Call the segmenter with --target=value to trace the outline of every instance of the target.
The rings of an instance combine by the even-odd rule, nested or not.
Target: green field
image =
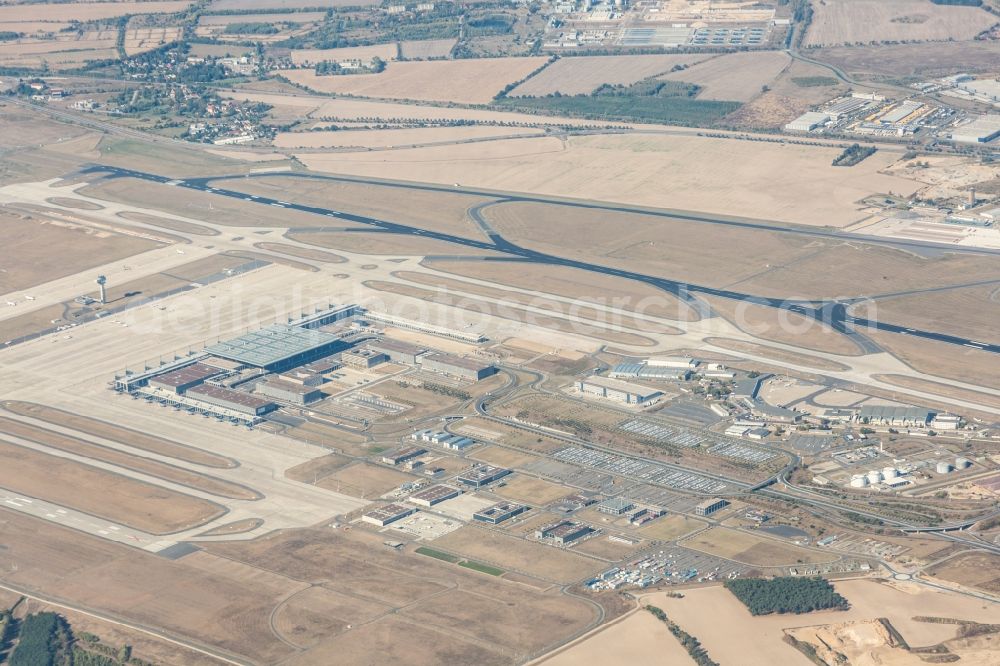
[[[464,561],[459,563],[460,566],[494,576],[499,576],[506,572],[505,571],[496,567],[473,561]]]
[[[416,553],[451,563],[453,564],[458,562],[461,558],[427,547],[418,547],[415,551]]]
[[[833,77],[821,76],[808,76],[806,77],[792,77],[791,80],[794,84],[800,87],[810,87],[833,86],[839,83],[838,79]]]

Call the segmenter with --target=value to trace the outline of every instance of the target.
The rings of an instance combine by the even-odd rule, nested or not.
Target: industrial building
[[[360,369],[370,369],[388,361],[388,357],[383,353],[367,348],[346,350],[341,354],[340,359],[344,366]]]
[[[149,380],[149,385],[154,388],[172,392],[178,394],[182,394],[189,389],[202,384],[207,379],[221,374],[220,369],[198,362],[158,375]]]
[[[443,431],[423,430],[412,433],[411,438],[418,441],[427,441],[441,446],[446,449],[456,451],[461,451],[475,444],[475,440],[459,435],[454,435]]]
[[[383,527],[412,514],[417,511],[414,508],[396,504],[390,504],[370,510],[362,515],[362,521],[368,523]]]
[[[597,505],[596,509],[601,512],[606,514],[618,516],[626,513],[634,508],[635,504],[629,500],[624,498],[616,497],[607,499]]]
[[[755,377],[749,377],[741,379],[735,382],[732,394],[733,399],[756,400],[764,381],[773,376],[770,374],[762,374]]]
[[[227,341],[220,342],[205,348],[206,352],[212,355],[237,362],[245,366],[260,368],[270,372],[279,372],[295,367],[348,348],[349,344],[345,342],[338,336],[318,330],[295,325],[275,324]]]
[[[442,484],[438,484],[419,491],[411,495],[408,499],[412,502],[422,506],[431,507],[441,502],[461,495],[462,491],[455,487]]]
[[[976,119],[971,123],[957,127],[952,132],[952,141],[957,143],[974,144],[982,144],[990,142],[1000,136],[1000,114],[987,114]]]
[[[783,126],[786,131],[809,132],[824,125],[831,120],[830,114],[819,112],[807,112]]]
[[[692,370],[685,368],[680,368],[668,366],[653,366],[646,363],[625,363],[616,365],[609,371],[608,376],[615,379],[625,379],[638,378],[654,380],[688,380],[692,375]]]
[[[593,528],[588,525],[571,521],[561,521],[538,529],[535,533],[536,538],[542,540],[550,540],[554,543],[560,545],[567,545],[572,543],[595,532]]]
[[[643,405],[650,404],[663,395],[662,391],[631,383],[596,375],[577,381],[577,389],[582,393],[618,401],[628,404]]]
[[[724,508],[730,504],[726,499],[714,498],[703,501],[694,508],[696,515],[703,516],[708,516]]]
[[[385,355],[390,362],[410,365],[417,365],[419,357],[427,352],[427,349],[401,341],[384,338],[381,340],[367,343],[368,348]]]
[[[300,367],[276,376],[283,381],[304,386],[314,387],[323,384],[325,380],[322,373],[304,367]]]
[[[264,381],[257,384],[254,388],[254,393],[284,402],[297,405],[304,405],[325,398],[326,394],[318,388],[286,380],[279,377],[269,377]]]
[[[466,470],[457,476],[456,480],[460,483],[467,486],[478,489],[490,484],[511,473],[510,469],[496,467],[489,465],[477,465]]]
[[[504,501],[473,513],[473,520],[495,525],[521,514],[529,509],[528,505],[519,504],[514,502]]]
[[[408,446],[383,454],[381,460],[384,463],[396,466],[402,463],[426,454],[427,450],[421,447]]]
[[[869,406],[861,406],[855,416],[855,421],[866,424],[890,426],[911,427],[925,427],[933,416],[932,412],[922,408],[877,405]]]
[[[479,381],[496,373],[497,369],[494,365],[488,362],[468,357],[461,357],[437,352],[433,352],[419,357],[419,363],[421,370],[438,373],[470,381]]]
[[[206,384],[201,384],[190,389],[185,393],[189,397],[213,405],[252,416],[260,416],[278,407],[273,401],[244,392]]]
[[[696,359],[688,357],[668,356],[666,357],[651,357],[646,360],[644,364],[649,367],[654,368],[668,368],[682,370],[695,370],[698,366],[700,362]]]

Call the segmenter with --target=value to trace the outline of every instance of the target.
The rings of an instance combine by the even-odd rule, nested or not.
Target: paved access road
[[[864,329],[901,334],[1000,354],[1000,343],[992,343],[853,316],[848,313],[848,303],[837,301],[803,301],[761,296],[684,282],[557,256],[521,247],[505,239],[490,227],[488,233],[489,241],[471,239],[330,209],[213,187],[211,182],[236,178],[297,177],[343,182],[357,182],[398,188],[455,192],[481,197],[495,197],[504,201],[545,203],[573,208],[587,208],[652,215],[716,225],[732,226],[839,239],[849,238],[887,245],[941,249],[938,244],[876,239],[838,232],[800,228],[790,228],[764,223],[685,213],[661,212],[626,206],[612,206],[517,195],[506,195],[480,190],[454,189],[417,184],[385,183],[381,181],[287,172],[179,179],[110,166],[96,165],[84,169],[82,173],[105,173],[112,177],[127,177],[192,189],[237,199],[324,216],[337,220],[363,224],[381,232],[420,236],[460,246],[492,251],[507,255],[502,260],[517,260],[571,268],[642,282],[658,288],[686,301],[696,294],[715,296],[788,311],[823,323],[848,336],[857,337],[860,329]],[[964,251],[982,254],[1000,254],[1000,251],[965,248]],[[483,261],[498,260],[487,256]]]

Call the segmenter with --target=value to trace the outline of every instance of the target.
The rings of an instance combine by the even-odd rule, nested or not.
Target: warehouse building
[[[248,393],[207,384],[203,384],[192,388],[187,391],[187,396],[203,402],[253,416],[260,416],[277,408],[274,402]]]
[[[282,372],[345,349],[350,346],[338,336],[318,330],[283,324],[275,324],[227,341],[220,342],[205,348],[206,353],[240,363],[246,366],[264,369],[270,372]]]
[[[724,508],[730,504],[727,500],[718,498],[712,498],[704,501],[697,505],[694,510],[697,515],[702,516],[708,516]]]
[[[1000,136],[1000,114],[987,114],[976,119],[971,123],[955,128],[952,132],[952,141],[957,143],[974,144],[982,144],[990,142]]]
[[[514,502],[504,501],[478,511],[473,514],[473,519],[476,521],[496,525],[523,513],[529,509],[528,505],[519,504]]]
[[[418,441],[425,441],[439,445],[446,449],[456,451],[461,451],[475,444],[475,441],[467,437],[452,434],[442,431],[426,430],[423,430],[412,433],[411,438]]]
[[[665,366],[653,366],[643,363],[625,363],[616,365],[609,371],[608,376],[614,379],[628,379],[637,378],[653,380],[689,380],[693,373],[690,369]]]
[[[820,112],[807,112],[783,126],[786,131],[805,132],[809,132],[815,129],[823,126],[831,120],[830,115]]]
[[[371,342],[366,346],[375,351],[384,354],[390,362],[410,365],[417,365],[419,357],[427,352],[427,349],[401,341],[385,338],[376,342]]]
[[[189,389],[201,384],[207,379],[220,374],[220,369],[200,362],[197,362],[153,377],[148,381],[149,386],[178,394],[182,394]]]
[[[435,352],[420,357],[419,362],[421,369],[475,382],[479,381],[496,373],[498,369],[490,363],[478,359]]]
[[[593,528],[585,524],[571,521],[561,521],[538,529],[535,533],[536,538],[540,540],[549,540],[558,545],[568,545],[595,532]]]
[[[914,427],[924,427],[933,418],[933,413],[925,409],[913,407],[875,405],[869,406],[861,406],[855,416],[855,421],[866,424],[889,426]]]
[[[257,394],[295,405],[305,405],[325,398],[327,394],[315,387],[289,381],[273,376],[255,386],[254,391]]]
[[[634,503],[624,498],[616,497],[607,499],[597,505],[597,510],[603,513],[616,516],[623,515],[635,507]]]
[[[651,357],[645,361],[645,365],[652,368],[668,368],[682,370],[695,370],[698,366],[700,362],[696,359],[688,357],[668,356],[663,357]]]
[[[460,483],[467,486],[478,489],[496,481],[511,473],[510,469],[501,468],[488,465],[477,465],[466,470],[457,476],[456,480]]]
[[[463,492],[459,489],[449,485],[438,484],[419,491],[415,493],[408,498],[411,502],[427,507],[431,507],[443,501],[457,497]]]
[[[423,455],[427,453],[427,450],[421,447],[408,446],[383,454],[381,459],[383,463],[389,464],[395,466]]]
[[[288,371],[277,376],[277,378],[283,381],[304,386],[314,387],[323,384],[325,380],[322,373],[318,373],[305,367],[301,367]]]
[[[388,361],[388,357],[384,354],[367,348],[360,348],[345,351],[341,354],[340,359],[344,366],[350,367],[363,370],[372,368]]]
[[[577,389],[582,393],[618,401],[628,404],[643,405],[650,404],[663,395],[661,391],[635,384],[601,376],[594,375],[577,382]]]
[[[383,527],[412,514],[416,512],[414,508],[396,504],[390,504],[370,510],[362,515],[362,521],[368,523]]]

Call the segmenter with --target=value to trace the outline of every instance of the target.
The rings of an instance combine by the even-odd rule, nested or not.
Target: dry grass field
[[[61,21],[74,20],[83,22],[134,14],[176,13],[185,10],[193,3],[189,0],[154,0],[138,2],[127,1],[121,2],[81,2],[46,4],[0,4],[0,22],[19,21]]]
[[[283,10],[338,7],[345,6],[356,6],[356,0],[212,0],[207,7],[207,11],[211,12],[215,11],[281,9]]]
[[[437,40],[409,40],[400,42],[401,53],[403,58],[414,60],[432,58],[440,58],[447,57],[456,43],[457,39],[439,39]]]
[[[153,459],[100,445],[55,431],[0,416],[0,433],[21,439],[53,449],[144,474],[199,490],[219,497],[247,501],[261,499],[261,495],[247,487],[189,470]]]
[[[278,133],[274,140],[274,146],[283,149],[337,147],[346,148],[403,148],[431,144],[441,144],[460,143],[472,140],[481,140],[541,134],[541,130],[530,128],[505,128],[489,126],[468,126],[466,127],[440,127],[405,129],[322,131],[314,132],[286,132]]]
[[[560,59],[515,88],[509,96],[545,96],[557,92],[570,95],[589,93],[602,84],[619,84],[628,85],[648,77],[669,72],[674,67],[680,65],[691,65],[702,61],[710,56],[702,54],[672,55],[638,55],[569,57]]]
[[[643,537],[651,540],[670,541],[678,539],[696,530],[706,527],[706,523],[679,514],[675,514],[656,519],[647,525],[640,528],[637,533]]]
[[[0,468],[0,486],[13,492],[55,503],[154,534],[165,534],[197,526],[223,514],[223,507],[203,500],[132,479],[66,458],[39,452],[0,439],[0,450],[4,463]]]
[[[776,361],[795,364],[813,368],[820,370],[845,371],[850,368],[846,365],[833,362],[826,359],[806,354],[800,354],[764,345],[756,344],[748,341],[725,338],[710,337],[705,339],[706,343],[728,350],[739,353],[745,353],[772,359]]]
[[[817,563],[834,561],[838,556],[807,549],[775,539],[726,528],[716,527],[700,533],[682,542],[685,547],[755,566],[784,566],[798,563]]]
[[[414,481],[417,477],[392,469],[367,463],[358,463],[342,468],[319,480],[316,485],[364,499],[376,498],[389,491],[409,481]]]
[[[981,590],[989,594],[997,594],[1000,590],[1000,556],[979,552],[962,554],[934,566],[926,571],[928,575],[969,588]]]
[[[555,483],[521,474],[511,477],[503,487],[498,487],[494,491],[497,495],[529,504],[533,506],[539,506],[548,504],[568,495],[572,489]]]
[[[259,22],[266,23],[294,22],[298,23],[322,21],[326,14],[322,12],[287,11],[285,12],[268,12],[245,14],[204,14],[199,17],[198,26],[207,26],[227,25],[231,23],[255,23]]]
[[[761,94],[762,87],[771,83],[791,61],[790,57],[783,52],[771,51],[761,51],[722,55],[693,65],[687,69],[663,75],[659,79],[692,83],[703,87],[697,99],[716,100],[728,100],[746,102]]]
[[[292,82],[322,92],[367,97],[476,104],[487,103],[506,85],[525,76],[545,62],[543,57],[498,58],[444,61],[391,62],[382,73],[339,76],[317,76],[312,70],[287,70],[282,75]]]
[[[651,666],[655,664],[685,664],[692,663],[687,653],[676,638],[671,635],[665,624],[643,609],[639,609],[623,618],[589,634],[579,641],[531,663],[548,666],[586,666],[592,664],[630,664],[634,666]]]
[[[395,234],[376,232],[350,232],[288,232],[285,236],[291,240],[350,253],[378,256],[412,256],[421,257],[431,255],[451,255],[456,253],[456,246],[446,241]],[[467,255],[484,256],[497,254],[492,252],[475,248],[462,248],[460,252],[463,256]]]
[[[827,611],[798,615],[770,615],[753,617],[742,603],[721,586],[685,590],[683,599],[671,598],[662,593],[646,594],[641,601],[660,607],[686,631],[699,639],[711,657],[719,663],[746,666],[769,666],[775,664],[790,664],[806,666],[810,663],[804,656],[782,640],[785,628],[823,625],[858,620],[889,619],[911,647],[923,647],[956,637],[957,625],[920,623],[911,619],[917,615],[943,617],[987,623],[1000,623],[1000,610],[996,605],[977,599],[909,584],[888,584],[866,579],[836,581],[836,590],[848,599],[852,609],[845,611]]]
[[[287,176],[275,176],[266,178],[223,180],[217,181],[217,187],[279,199],[288,196],[297,203],[318,206],[474,239],[482,239],[482,233],[469,217],[467,212],[469,208],[490,201],[488,198],[448,192],[431,192],[349,182],[342,182]],[[310,224],[303,224],[297,219],[294,225],[285,224],[280,226],[328,226],[331,222],[330,218],[319,216],[309,216]],[[337,220],[335,226],[370,229],[364,225]]]
[[[697,313],[682,303],[672,295],[652,287],[619,278],[557,266],[505,264],[501,263],[450,261],[438,262],[428,260],[425,265],[436,270],[466,277],[572,299],[579,299],[579,306],[594,304],[643,313],[647,315],[685,321],[697,319]],[[435,276],[421,276],[425,283],[460,289],[463,282]],[[418,280],[410,272],[402,272],[407,279]]]
[[[3,238],[4,256],[0,263],[0,293],[7,293],[77,273],[92,267],[127,258],[163,246],[150,240],[50,220],[41,215],[0,211],[0,234]]]
[[[488,529],[468,525],[432,541],[432,546],[504,569],[522,573],[559,584],[573,583],[595,572],[604,563],[559,548],[510,536]]]
[[[946,343],[924,340],[905,335],[866,330],[864,333],[884,349],[918,371],[932,375],[995,389],[1000,389],[1000,361],[996,354],[967,347],[960,347]]]
[[[848,337],[812,319],[793,314],[786,311],[717,297],[699,296],[708,302],[714,311],[739,328],[757,338],[788,344],[807,349],[850,356],[860,355],[861,351]]]
[[[293,63],[297,65],[313,65],[326,61],[338,61],[356,59],[367,62],[377,57],[385,61],[394,60],[396,56],[396,46],[392,43],[387,43],[368,46],[350,47],[327,49],[293,49],[290,56]],[[301,21],[300,14],[288,14],[290,20]],[[243,21],[254,20],[244,16],[239,18]]]
[[[832,160],[842,151],[838,148],[755,142],[691,136],[624,135],[526,139],[422,148],[403,151],[345,154],[302,153],[296,156],[309,167],[321,171],[403,180],[478,187],[658,207],[691,210],[817,226],[846,226],[865,217],[855,202],[875,192],[914,193],[920,186],[914,181],[878,173],[897,158],[880,152],[851,168],[831,167]]]
[[[875,47],[841,47],[818,49],[813,54],[817,59],[837,66],[853,77],[868,78],[922,76],[927,77],[942,76],[959,72],[993,72],[1000,57],[1000,41],[974,41],[970,42],[950,42],[890,45]]]
[[[997,22],[995,17],[977,7],[951,6],[936,5],[922,0],[825,0],[813,3],[814,15],[804,42],[806,46],[827,46],[876,42],[970,40]]]
[[[943,397],[950,397],[976,404],[1000,409],[1000,397],[979,391],[969,390],[955,387],[939,382],[901,375],[891,374],[876,374],[873,378],[905,389],[909,389],[931,393]],[[947,410],[948,406],[944,405],[938,408]]]
[[[871,303],[863,303],[854,312],[864,317],[920,329],[944,332],[976,339],[990,340],[990,330],[995,327],[996,310],[1000,305],[1000,288],[996,285],[987,285],[921,294],[916,294],[880,299]],[[996,276],[985,275],[983,279],[990,279]]]
[[[344,263],[346,259],[338,255],[320,250],[300,247],[284,243],[278,243],[262,242],[254,244],[258,249],[285,254],[313,261],[317,261],[325,263]]]

